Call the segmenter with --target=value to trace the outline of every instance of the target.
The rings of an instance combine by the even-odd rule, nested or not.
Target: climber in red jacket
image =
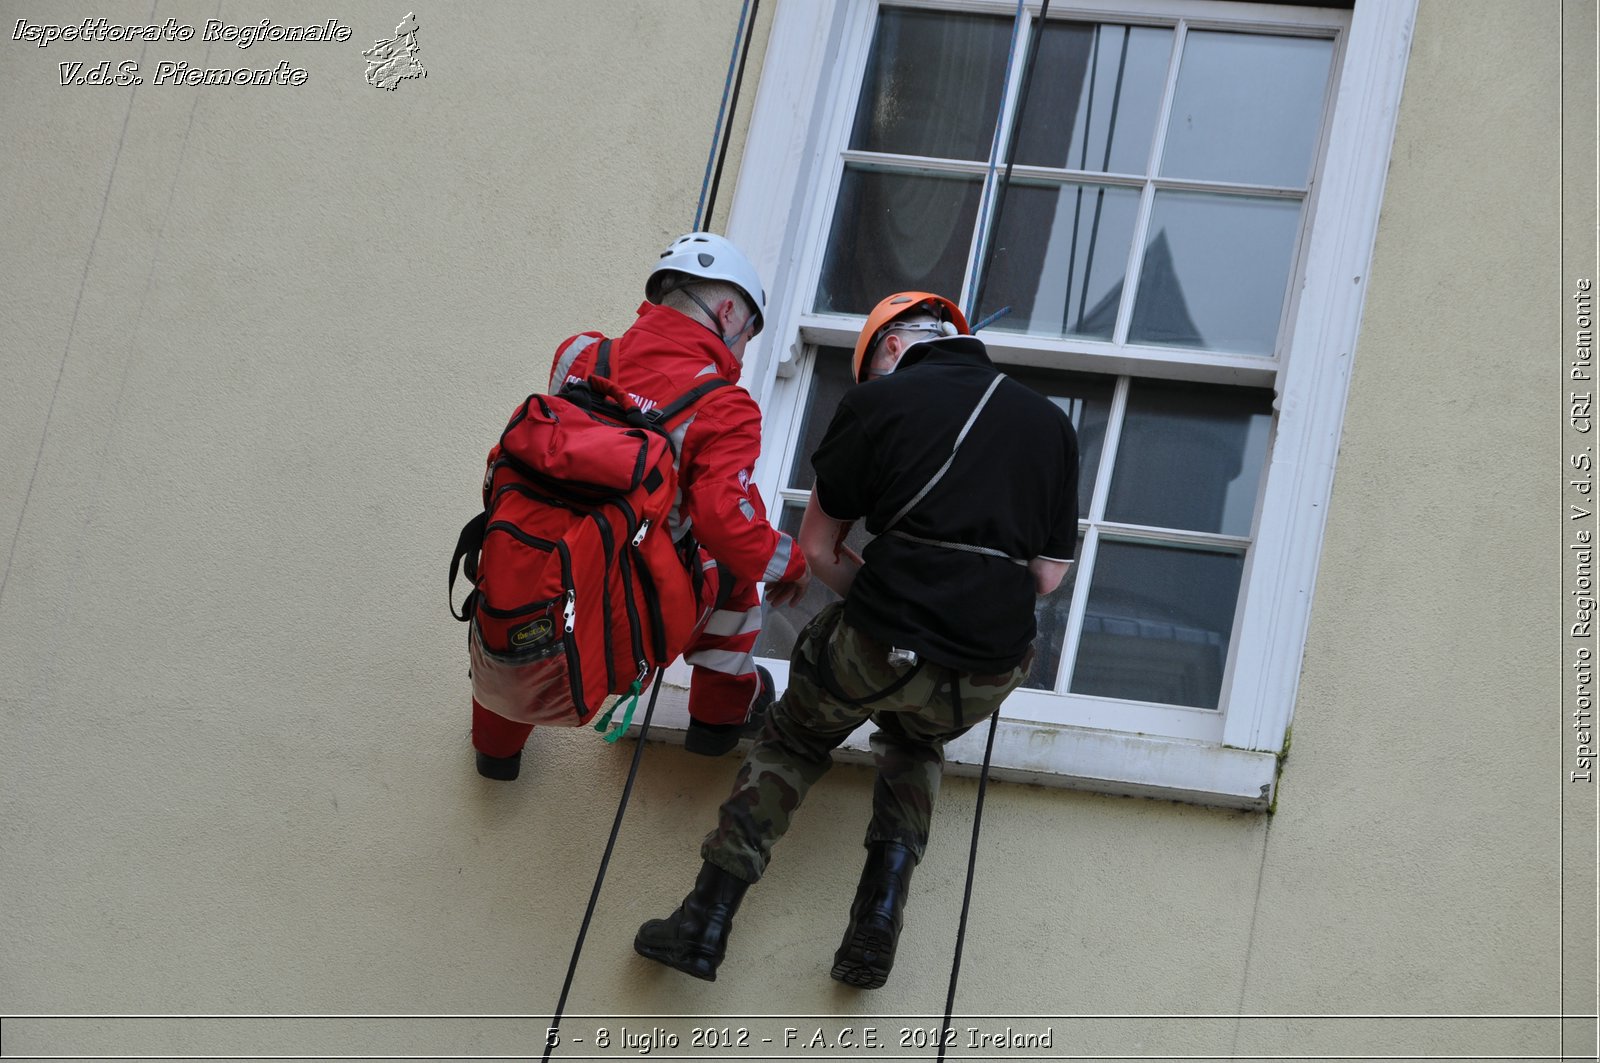
[[[755,666],[752,652],[760,631],[761,607],[756,584],[769,583],[768,596],[776,605],[799,598],[810,579],[805,559],[790,536],[772,526],[752,478],[761,443],[761,413],[755,400],[738,384],[746,345],[762,328],[766,293],[752,264],[731,242],[714,234],[696,231],[673,240],[651,271],[635,323],[611,343],[607,374],[645,410],[668,403],[714,373],[737,385],[713,390],[673,432],[681,494],[670,517],[674,542],[692,535],[705,575],[701,622],[683,658],[692,666],[687,750],[719,757],[757,728],[773,696],[771,677]],[[473,701],[473,737],[479,774],[498,779],[514,779],[531,726],[501,718]],[[551,394],[595,372],[602,333],[590,331],[569,338],[558,347],[550,379]]]

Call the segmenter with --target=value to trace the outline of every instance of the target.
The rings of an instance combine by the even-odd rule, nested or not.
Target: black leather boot
[[[767,716],[775,700],[775,683],[769,671],[763,666],[757,666],[758,690],[745,723],[708,724],[691,718],[685,737],[685,748],[688,752],[719,758],[733,749],[741,738],[756,738],[760,736]]]
[[[836,955],[831,978],[862,989],[874,989],[884,985],[892,967],[898,938],[901,930],[911,875],[917,861],[911,849],[900,842],[873,842],[868,847],[868,854],[851,911],[851,921]]]
[[[641,926],[634,941],[635,951],[641,955],[703,980],[715,981],[717,969],[723,959],[732,921],[749,883],[706,861],[703,865],[693,889],[678,908],[666,919],[648,921]]]
[[[518,777],[520,769],[521,750],[507,757],[495,757],[480,751],[475,751],[477,772],[483,777],[499,781],[511,781]]]

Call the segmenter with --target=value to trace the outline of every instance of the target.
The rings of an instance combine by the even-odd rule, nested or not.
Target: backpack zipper
[[[601,581],[603,611],[607,621],[603,626],[605,653],[605,663],[608,687],[614,689],[618,682],[613,658],[614,654],[612,633],[610,619],[612,615],[613,605],[610,589],[610,579]],[[601,540],[604,560],[602,571],[608,567],[615,554],[615,547],[611,524],[598,510],[591,514],[599,532]]]
[[[661,609],[659,597],[648,567],[635,546],[633,552],[639,565],[641,592],[653,622],[654,646],[656,656],[659,660],[666,657],[664,619]]]
[[[626,551],[619,551],[618,562],[623,581],[624,593],[624,609],[628,622],[635,659],[642,661],[645,657],[641,624],[634,602],[634,582],[630,554]]]
[[[568,637],[563,639],[565,655],[568,663],[570,685],[575,713],[581,722],[586,706],[583,691],[580,662],[573,636],[576,617],[576,598],[572,572],[572,561],[568,547],[564,542],[557,542],[556,547],[561,559],[563,582],[566,592],[566,602],[563,614],[564,632]]]

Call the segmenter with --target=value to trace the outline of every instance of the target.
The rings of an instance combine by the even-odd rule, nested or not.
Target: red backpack
[[[698,620],[701,570],[691,538],[675,546],[666,525],[677,491],[676,457],[668,432],[703,396],[729,382],[716,376],[664,406],[645,412],[607,377],[610,340],[602,341],[594,376],[553,396],[531,395],[514,413],[488,459],[483,491],[485,509],[463,528],[449,568],[452,592],[459,567],[474,586],[455,618],[468,622],[473,698],[506,719],[530,724],[580,726],[590,721],[609,694],[638,693],[651,670],[663,668],[683,652]]]

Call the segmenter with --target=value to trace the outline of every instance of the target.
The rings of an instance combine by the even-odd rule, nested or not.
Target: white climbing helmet
[[[765,293],[758,273],[743,253],[724,237],[708,232],[692,232],[675,239],[659,257],[646,282],[645,295],[649,302],[658,304],[667,292],[687,282],[673,274],[682,274],[694,279],[722,281],[733,285],[741,290],[755,309],[755,336],[764,325]]]

